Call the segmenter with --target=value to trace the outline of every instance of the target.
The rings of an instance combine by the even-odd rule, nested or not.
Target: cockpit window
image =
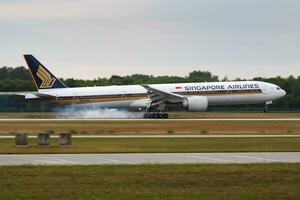
[[[281,88],[279,87],[275,88],[278,90],[281,90]]]

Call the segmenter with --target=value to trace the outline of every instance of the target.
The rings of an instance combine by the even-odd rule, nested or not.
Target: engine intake
[[[192,112],[206,111],[208,107],[208,101],[207,97],[199,96],[190,96],[192,97],[188,97],[183,103],[183,106],[187,111]]]

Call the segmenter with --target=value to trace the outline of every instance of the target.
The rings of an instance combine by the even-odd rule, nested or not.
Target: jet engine
[[[200,96],[190,96],[192,97],[188,97],[183,103],[183,106],[187,111],[192,112],[206,111],[208,106],[208,99],[206,97]]]

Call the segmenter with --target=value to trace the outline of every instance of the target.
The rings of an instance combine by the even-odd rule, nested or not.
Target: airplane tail
[[[47,89],[62,88],[66,88],[66,86],[48,70],[33,56],[31,55],[24,55],[25,60],[29,68],[30,73],[34,83],[38,90],[41,89]]]

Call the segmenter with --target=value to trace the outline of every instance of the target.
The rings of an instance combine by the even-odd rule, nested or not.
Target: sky
[[[209,71],[221,77],[236,78],[273,77],[278,75],[285,77],[291,75],[300,76],[300,0],[187,0],[73,0],[0,0],[0,66],[26,66],[22,54],[32,54],[38,59],[58,77],[90,79],[115,75],[145,74],[152,75],[172,75],[185,76],[193,70]]]

